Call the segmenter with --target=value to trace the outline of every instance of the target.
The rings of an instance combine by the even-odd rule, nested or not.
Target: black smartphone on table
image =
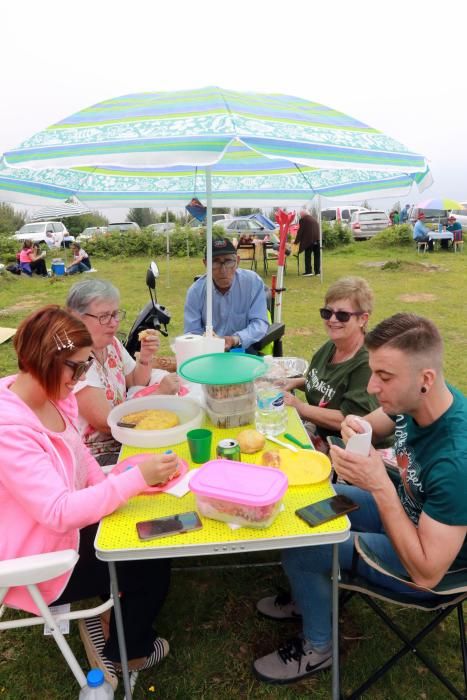
[[[202,528],[202,523],[197,512],[192,511],[179,514],[167,516],[146,521],[141,521],[136,523],[136,527],[139,539],[144,540],[158,538],[186,532]]]
[[[359,505],[346,496],[340,494],[317,502],[296,510],[296,515],[313,527],[329,521],[359,509]]]

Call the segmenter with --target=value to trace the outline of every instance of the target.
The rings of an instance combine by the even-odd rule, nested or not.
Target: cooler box
[[[64,260],[53,260],[51,265],[52,273],[57,276],[63,276],[65,273],[65,265],[63,261]]]

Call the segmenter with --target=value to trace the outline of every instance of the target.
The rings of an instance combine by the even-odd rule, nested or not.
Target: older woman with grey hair
[[[99,462],[103,465],[115,461],[120,445],[112,438],[107,421],[110,409],[126,400],[128,389],[133,386],[149,384],[151,379],[152,361],[159,347],[159,338],[155,332],[142,338],[140,355],[137,362],[131,357],[116,336],[120,321],[124,318],[125,312],[119,308],[120,300],[119,291],[109,282],[97,279],[87,279],[77,283],[70,289],[66,303],[68,310],[81,319],[86,326],[93,340],[92,353],[95,360],[83,381],[79,382],[75,389],[79,410],[79,426],[85,443]],[[158,388],[154,393],[165,394],[176,394],[179,388],[178,375],[171,374],[163,377]]]

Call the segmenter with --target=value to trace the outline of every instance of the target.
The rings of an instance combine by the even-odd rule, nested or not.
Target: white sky
[[[420,196],[414,190],[410,201],[438,195],[467,201],[467,120],[466,75],[464,51],[467,4],[462,0],[445,0],[436,4],[427,0],[281,0],[145,0],[82,0],[78,2],[3,0],[1,14],[2,21],[0,87],[0,153],[18,145],[24,138],[87,106],[112,97],[134,92],[185,89],[214,85],[237,90],[286,93],[318,102],[342,111],[394,137],[429,160],[435,183]],[[106,210],[110,220],[119,220],[118,210]]]

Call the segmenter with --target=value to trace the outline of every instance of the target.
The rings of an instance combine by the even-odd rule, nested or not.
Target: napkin
[[[357,419],[364,431],[363,433],[359,433],[351,436],[348,441],[345,450],[363,456],[368,456],[370,451],[372,435],[372,427],[368,422],[362,419]]]
[[[192,477],[198,470],[197,468],[190,470],[173,486],[165,490],[166,495],[167,493],[180,498],[186,495],[190,491],[189,487],[189,483]]]

